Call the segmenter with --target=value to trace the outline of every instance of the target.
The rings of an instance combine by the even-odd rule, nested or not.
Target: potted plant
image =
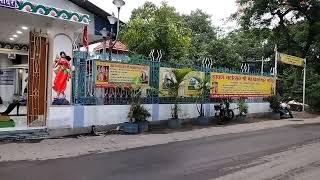
[[[197,109],[199,113],[199,116],[196,122],[200,125],[209,125],[210,121],[210,119],[209,117],[205,117],[204,112],[204,97],[207,91],[208,92],[210,89],[210,82],[209,78],[202,79],[198,78],[196,78],[199,84],[198,85],[196,88],[199,100],[200,108],[197,105]]]
[[[147,109],[141,104],[140,100],[142,92],[141,83],[141,78],[137,78],[139,79],[135,80],[134,84],[131,90],[131,97],[132,99],[128,115],[129,122],[125,123],[124,124],[123,128],[124,132],[132,134],[135,134],[148,131],[149,129],[149,123],[147,120],[151,115]]]
[[[181,121],[179,118],[179,89],[183,82],[187,74],[189,74],[192,70],[189,68],[183,68],[181,69],[173,69],[171,73],[171,77],[166,79],[163,84],[163,88],[167,93],[169,96],[173,98],[173,104],[171,108],[171,110],[172,118],[168,120],[168,124],[169,128],[174,128],[172,129],[180,128],[181,126]]]
[[[248,112],[248,105],[246,103],[244,98],[242,98],[238,100],[237,104],[239,109],[239,113],[237,118],[242,121],[246,120],[246,116]]]
[[[277,95],[273,95],[268,98],[268,102],[270,103],[270,107],[274,113],[278,113],[280,108],[280,97]]]

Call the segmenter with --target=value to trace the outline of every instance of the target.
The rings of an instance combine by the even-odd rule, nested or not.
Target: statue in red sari
[[[54,99],[65,99],[66,95],[65,96],[65,92],[67,85],[68,80],[71,78],[71,67],[70,63],[71,59],[69,56],[66,56],[65,52],[61,52],[60,54],[60,58],[57,58],[55,62],[54,69],[56,76],[54,80],[53,86],[53,90],[57,93],[57,97]]]

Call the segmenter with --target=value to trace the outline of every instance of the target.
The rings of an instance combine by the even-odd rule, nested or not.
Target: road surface
[[[122,151],[88,155],[70,158],[39,161],[26,161],[4,162],[0,163],[0,180],[7,180],[90,180],[183,180],[199,180],[224,179],[228,180],[269,179],[319,179],[320,175],[320,124],[311,124],[307,125],[295,125],[246,133],[221,135],[192,140],[126,150]]]

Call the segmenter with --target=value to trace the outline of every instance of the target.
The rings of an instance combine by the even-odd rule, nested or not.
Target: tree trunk
[[[200,117],[204,117],[204,112],[203,103],[201,103],[200,106]]]

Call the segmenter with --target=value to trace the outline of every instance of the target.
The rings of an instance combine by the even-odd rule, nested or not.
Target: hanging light
[[[111,25],[113,25],[117,22],[117,18],[113,15],[107,17]]]

